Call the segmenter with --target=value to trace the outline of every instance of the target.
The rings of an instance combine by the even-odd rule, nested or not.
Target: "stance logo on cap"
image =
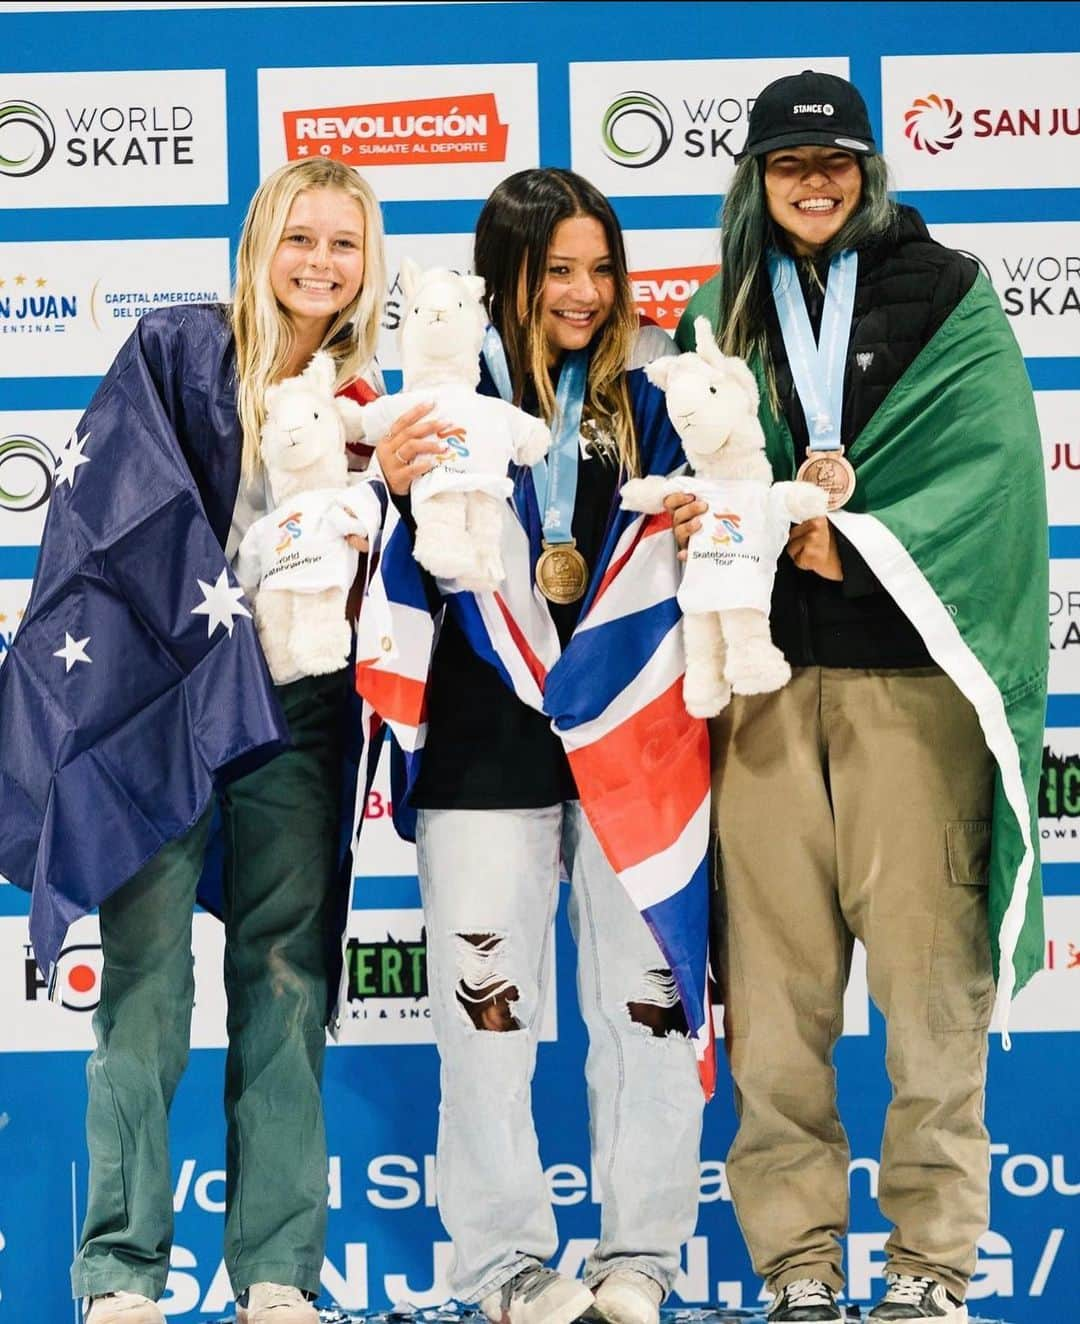
[[[792,113],[797,115],[806,113],[830,116],[834,115],[834,106],[830,103],[806,103],[793,105]]]

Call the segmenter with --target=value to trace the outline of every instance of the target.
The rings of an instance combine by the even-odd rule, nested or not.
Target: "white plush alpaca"
[[[707,318],[695,320],[696,351],[654,361],[644,371],[666,393],[667,410],[695,477],[633,479],[622,488],[622,504],[629,509],[658,513],[669,492],[690,491],[710,504],[699,531],[692,536],[678,600],[683,610],[686,663],[683,698],[691,715],[713,717],[726,706],[732,693],[751,694],[777,690],[790,679],[790,668],[769,634],[769,606],[777,559],[786,542],[790,524],[826,514],[827,495],[814,485],[798,481],[773,484],[758,415],[758,390],[752,372],[740,358],[724,356],[717,347]]]
[[[411,508],[416,527],[414,553],[418,562],[439,579],[455,581],[458,588],[479,591],[494,589],[505,576],[500,548],[512,483],[507,474],[509,462],[530,466],[546,454],[551,440],[547,425],[501,399],[478,395],[479,357],[487,321],[482,304],[483,279],[438,268],[424,272],[407,258],[401,265],[401,279],[407,305],[401,332],[403,393],[381,398],[358,408],[367,442],[377,443],[401,414],[422,401],[434,401],[433,415],[448,422],[441,434],[445,448],[434,466],[411,485]]]
[[[249,528],[240,545],[235,575],[254,601],[256,626],[271,675],[277,684],[337,670],[347,664],[352,631],[346,617],[346,598],[358,566],[358,553],[344,540],[351,533],[372,539],[381,525],[381,506],[369,482],[349,483],[345,442],[357,434],[355,402],[334,397],[335,365],[329,353],[318,351],[302,374],[267,388],[266,419],[261,432],[261,451],[275,508]]]

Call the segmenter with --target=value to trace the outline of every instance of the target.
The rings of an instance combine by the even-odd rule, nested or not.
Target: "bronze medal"
[[[549,544],[544,541],[542,553],[536,564],[535,577],[537,587],[547,600],[557,604],[565,605],[576,601],[583,596],[588,580],[588,568],[584,557],[577,551],[573,540],[565,543]]]
[[[809,482],[825,491],[827,495],[827,510],[834,511],[844,506],[853,494],[857,482],[854,469],[844,456],[842,448],[838,451],[820,452],[812,451],[800,467],[796,476],[796,480]]]

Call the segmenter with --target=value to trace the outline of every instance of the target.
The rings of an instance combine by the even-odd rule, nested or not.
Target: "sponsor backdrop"
[[[811,66],[849,75],[862,87],[903,198],[919,206],[940,239],[976,255],[997,291],[1029,364],[1043,430],[1050,512],[1052,671],[1041,807],[1048,923],[1047,970],[1016,1003],[1012,1052],[991,1046],[992,1213],[971,1292],[976,1313],[1026,1324],[1074,1319],[1080,1252],[1080,1166],[1074,1117],[1080,1086],[1080,218],[1080,53],[1080,4],[547,4],[177,7],[4,6],[0,38],[0,661],[26,603],[43,520],[58,458],[107,363],[147,308],[224,296],[244,205],[260,177],[291,157],[333,155],[365,171],[385,204],[391,262],[380,359],[396,385],[400,257],[466,266],[479,203],[505,173],[539,163],[574,166],[611,195],[625,225],[638,307],[668,330],[717,262],[716,211],[756,93],[771,78]],[[341,1044],[327,1054],[326,1091],[332,1161],[324,1301],[351,1310],[443,1301],[449,1248],[436,1214],[433,1151],[439,1081],[427,1001],[423,927],[411,850],[393,837],[384,780],[370,797],[348,940],[349,992]],[[66,1273],[85,1198],[83,1075],[101,967],[94,916],[73,927],[61,964],[59,1005],[48,1002],[27,943],[27,897],[0,882],[0,1323],[74,1320]],[[190,1065],[174,1108],[173,1170],[176,1241],[164,1311],[182,1322],[219,1318],[232,1308],[219,1248],[223,1203],[221,930],[202,914],[194,926],[197,997]],[[555,946],[558,980],[544,1017],[535,1096],[544,1159],[561,1232],[558,1265],[576,1271],[597,1231],[596,1182],[589,1166],[572,941],[560,915]],[[888,1100],[882,1026],[856,961],[838,1056],[841,1101],[852,1139],[849,1300],[863,1306],[880,1290],[885,1227],[874,1205],[882,1114]],[[702,1148],[700,1219],[677,1286],[682,1305],[753,1306],[759,1292],[740,1243],[723,1167],[735,1120],[723,1071]]]

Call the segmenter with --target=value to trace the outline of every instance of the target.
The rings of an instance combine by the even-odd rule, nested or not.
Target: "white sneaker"
[[[246,1306],[238,1306],[237,1324],[319,1324],[318,1312],[298,1287],[262,1282],[251,1285],[248,1291],[248,1302]]]
[[[930,1278],[904,1274],[886,1273],[888,1287],[885,1296],[868,1314],[869,1321],[895,1321],[912,1324],[966,1324],[968,1313],[965,1305],[951,1296],[942,1284]]]
[[[594,1304],[593,1293],[580,1282],[569,1278],[539,1264],[522,1271],[496,1291],[483,1298],[479,1304],[482,1312],[492,1324],[570,1324]]]
[[[83,1324],[165,1324],[164,1316],[156,1304],[144,1295],[125,1291],[119,1291],[90,1297]]]
[[[610,1324],[658,1324],[660,1306],[664,1293],[660,1283],[648,1275],[636,1270],[624,1269],[612,1271],[601,1283],[595,1292],[595,1310]]]

